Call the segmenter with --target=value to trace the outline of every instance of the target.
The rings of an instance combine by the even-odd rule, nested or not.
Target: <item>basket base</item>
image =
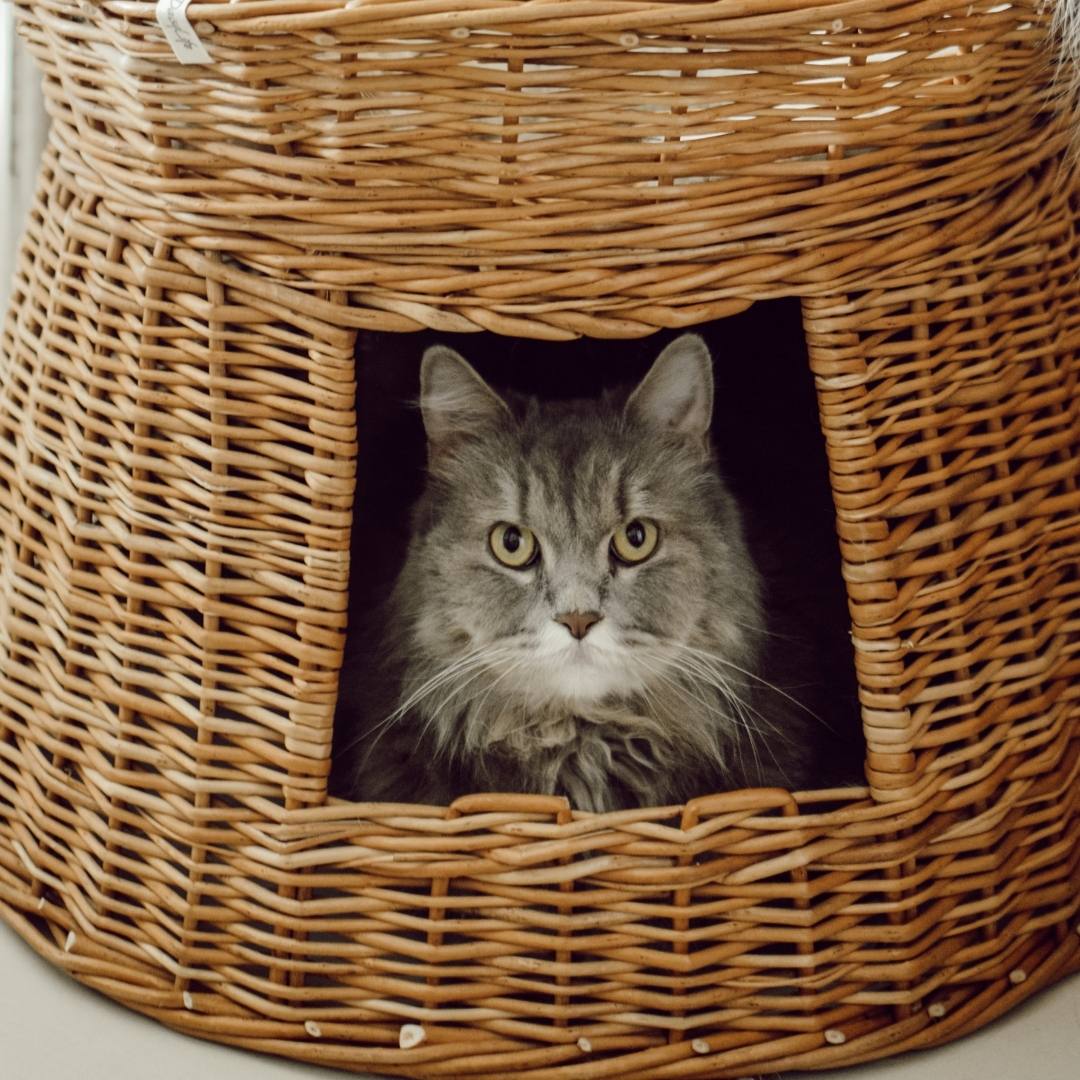
[[[748,1068],[769,1072],[841,1068],[948,1043],[977,1031],[1039,992],[1080,971],[1080,927],[1060,925],[1029,936],[1002,955],[984,983],[947,987],[929,1008],[899,1019],[879,1009],[849,1026],[857,1033],[840,1045],[821,1045],[818,1035],[779,1035],[755,1047],[756,1063],[748,1067],[745,1047],[738,1062],[725,1063],[723,1052],[698,1059],[710,1063],[709,1080],[746,1077]],[[90,988],[181,1033],[240,1048],[349,1071],[421,1078],[446,1075],[442,1070],[427,1073],[420,1053],[335,1040],[314,1041],[301,1024],[243,1015],[208,1015],[158,1004],[176,995],[161,974],[148,979],[149,968],[132,963],[128,971],[117,957],[113,976],[90,975],[83,950],[94,947],[78,942],[68,951],[68,920],[62,908],[40,905],[40,900],[0,868],[0,917],[43,958]],[[619,1075],[627,1080],[650,1080],[650,1066],[637,1070],[625,1057],[626,1070]],[[550,1071],[565,1080],[586,1076],[580,1065],[567,1065]],[[474,1076],[500,1080],[505,1072],[476,1072]],[[686,1057],[695,1056],[688,1043]],[[91,968],[100,972],[99,960]]]

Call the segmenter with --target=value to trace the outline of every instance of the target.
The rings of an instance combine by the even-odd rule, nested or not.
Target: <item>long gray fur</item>
[[[440,345],[428,350],[422,364],[421,403],[429,444],[428,482],[414,511],[412,537],[405,564],[383,617],[385,663],[367,698],[370,715],[352,718],[351,795],[362,800],[444,803],[473,790],[565,794],[576,808],[595,811],[678,802],[716,790],[763,785],[799,786],[809,766],[804,712],[770,682],[760,666],[766,625],[759,574],[747,549],[739,509],[720,476],[708,438],[713,392],[711,361],[701,338],[686,334],[666,348],[633,394],[562,403],[499,397],[458,354]],[[539,538],[541,557],[526,571],[502,566],[488,548],[488,533],[501,520],[526,525]],[[642,516],[659,522],[661,538],[654,556],[631,568],[613,560],[608,546],[615,528]],[[554,616],[566,611],[596,611],[604,617],[579,641]]]

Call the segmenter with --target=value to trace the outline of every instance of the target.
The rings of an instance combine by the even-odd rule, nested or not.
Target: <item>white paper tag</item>
[[[166,37],[178,61],[182,64],[205,64],[211,62],[211,57],[187,19],[186,10],[192,0],[157,0],[156,9],[156,20]]]

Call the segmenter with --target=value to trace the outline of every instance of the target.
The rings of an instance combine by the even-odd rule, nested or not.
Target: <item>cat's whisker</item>
[[[487,688],[482,687],[476,694],[461,698],[467,688],[495,667],[494,663],[473,665],[470,675],[458,684],[436,703],[424,710],[428,714],[421,731],[419,741],[423,740],[431,726],[442,716],[461,714],[475,698],[485,693]]]
[[[800,642],[803,640],[795,635],[781,633],[771,629],[762,624],[754,624],[743,622],[734,618],[730,614],[725,618],[733,625],[743,629],[782,641]]]
[[[716,711],[716,701],[710,702],[699,694],[692,693],[689,688],[666,675],[663,671],[646,667],[653,672],[656,678],[688,700],[694,701],[710,712]]]
[[[713,662],[722,664],[759,683],[784,698],[818,722],[827,725],[818,715],[797,699],[779,687],[755,673],[744,668],[723,656],[677,642],[671,642],[672,647],[685,651]]]
[[[665,710],[662,708],[658,698],[653,694],[648,684],[644,684],[639,691],[646,704],[656,716],[661,717]],[[659,677],[659,673],[646,662],[642,664],[648,671],[656,677]]]
[[[744,733],[755,762],[758,776],[763,776],[758,748],[759,739],[771,756],[778,772],[782,777],[785,773],[761,727],[751,720],[751,713],[781,741],[791,744],[791,740],[778,728],[767,720],[761,713],[736,694],[730,683],[720,672],[692,657],[668,658],[668,662],[692,682],[701,683],[719,692],[732,708],[733,714],[729,716]],[[740,740],[735,740],[736,750],[738,754],[740,768],[744,773]],[[700,703],[705,704],[700,697],[695,697]],[[662,674],[657,673],[657,678],[664,678]]]
[[[792,739],[778,726],[771,721],[748,701],[736,693],[734,685],[712,666],[696,658],[684,658],[684,662],[692,666],[702,674],[708,682],[713,682],[722,691],[733,706],[748,714],[752,713],[764,727],[777,739],[790,745],[794,745]]]
[[[736,699],[736,710],[753,753],[758,777],[762,780],[765,776],[758,748],[759,741],[768,753],[780,775],[784,774],[770,742],[759,727],[752,722],[746,705]]]
[[[509,703],[515,711],[520,714],[521,722],[505,731],[501,731],[499,741],[510,742],[517,735],[535,724],[535,718],[530,712],[526,705],[527,694],[520,694],[512,698]],[[523,667],[527,667],[532,657],[523,657],[495,680],[484,696],[484,700],[478,703],[478,711],[480,711],[487,698],[497,683],[507,676],[519,672]],[[525,680],[527,685],[532,680]]]
[[[473,650],[456,659],[427,680],[376,725],[364,733],[363,737],[375,736],[363,755],[366,762],[383,736],[392,726],[424,699],[465,673],[473,672],[472,678],[481,673],[486,665],[503,654],[505,649],[487,647]],[[343,748],[343,752],[354,746],[355,742]]]
[[[772,743],[777,740],[790,745],[794,745],[782,730],[768,720],[765,716],[746,701],[732,695],[732,701],[752,748],[759,777],[764,777],[758,750],[759,741],[772,759],[778,774],[783,777],[786,773],[775,754]],[[762,726],[772,732],[772,739],[767,738]],[[752,716],[757,718],[757,724],[752,720]]]
[[[398,717],[408,711],[424,698],[432,693],[447,681],[452,679],[467,670],[483,665],[492,659],[496,650],[486,649],[477,649],[456,659],[421,685],[390,714],[389,719]]]
[[[681,657],[667,657],[666,662],[673,668],[693,682],[699,682],[719,692],[724,698],[730,702],[737,699],[729,682],[722,673],[710,668],[693,658]]]
[[[710,688],[731,706],[727,717],[743,732],[745,739],[732,739],[741,774],[747,775],[743,757],[744,740],[754,761],[756,776],[764,777],[759,749],[759,743],[768,752],[779,774],[783,776],[785,771],[773,751],[770,740],[766,738],[764,729],[768,729],[775,739],[791,744],[791,740],[737,692],[730,679],[714,666],[693,655],[672,657],[652,652],[653,657],[667,664],[693,684]],[[656,676],[690,699],[680,683],[674,683],[649,665]],[[701,704],[708,704],[696,693],[692,698]]]
[[[474,712],[481,714],[488,699],[500,683],[510,675],[521,669],[528,661],[529,657],[522,657],[515,660],[493,680],[486,687],[482,687],[479,691],[460,703],[459,709],[466,710],[471,706],[475,705]],[[444,753],[449,745],[451,749],[463,750],[465,747],[461,740],[451,740],[445,737],[437,740],[437,752]],[[421,741],[426,734],[438,713],[434,710],[421,731]],[[492,665],[490,670],[494,670],[496,665]]]
[[[660,660],[662,667],[654,668],[647,660],[639,656],[643,666],[657,679],[662,682],[677,694],[686,700],[699,704],[710,713],[715,713],[717,709],[717,703],[706,699],[692,691],[677,680],[668,676],[663,667],[664,659],[654,654],[654,658]],[[723,765],[723,755],[719,746],[715,744],[715,740],[710,740],[712,743],[713,757]]]

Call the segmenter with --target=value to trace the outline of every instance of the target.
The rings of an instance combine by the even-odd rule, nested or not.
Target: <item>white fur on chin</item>
[[[587,707],[598,703],[614,694],[626,695],[640,691],[644,685],[641,669],[635,669],[631,652],[617,641],[611,629],[602,620],[580,641],[573,638],[564,627],[553,622],[541,630],[531,658],[511,677],[517,688],[530,704],[544,708],[560,701],[571,707]]]

